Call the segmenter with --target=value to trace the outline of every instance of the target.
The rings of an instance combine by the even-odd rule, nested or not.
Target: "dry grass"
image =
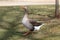
[[[47,4],[46,7],[44,7],[45,5],[43,6],[41,5],[41,6],[35,6],[35,7],[34,6],[31,6],[29,7],[29,10],[31,13],[34,13],[29,15],[30,16],[30,18],[36,19],[34,19],[40,21],[46,24],[43,27],[41,27],[41,29],[39,31],[35,31],[34,33],[27,36],[23,36],[22,34],[25,32],[29,30],[25,28],[21,23],[21,21],[23,16],[23,9],[20,9],[20,7],[19,6],[16,6],[16,7],[0,7],[0,40],[60,40],[60,22],[59,23],[60,19],[56,19],[54,18],[54,6],[53,5],[51,6],[51,5],[48,6]],[[51,9],[50,8],[51,7]],[[49,8],[47,9],[47,8]],[[42,8],[43,7],[43,8]],[[49,10],[48,9],[49,9]],[[32,10],[32,11],[31,11]],[[39,13],[40,13],[40,14]],[[50,14],[51,13],[51,14]],[[52,15],[52,16],[51,16]]]

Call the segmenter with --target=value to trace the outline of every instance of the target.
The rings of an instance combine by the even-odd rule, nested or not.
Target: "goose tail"
[[[34,30],[38,31],[43,25],[46,25],[44,24],[43,24],[39,26],[34,26]]]

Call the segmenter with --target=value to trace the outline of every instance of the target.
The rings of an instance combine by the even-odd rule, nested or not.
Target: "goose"
[[[37,22],[38,21],[33,20],[28,17],[29,14],[27,9],[29,9],[25,6],[23,7],[24,11],[24,15],[22,20],[22,24],[28,29],[30,30],[22,35],[27,35],[33,32],[33,31],[37,31],[45,24],[41,23]]]

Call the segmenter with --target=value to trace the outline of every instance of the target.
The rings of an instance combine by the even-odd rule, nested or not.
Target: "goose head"
[[[30,14],[28,10],[28,6],[22,6],[23,9],[25,14]]]

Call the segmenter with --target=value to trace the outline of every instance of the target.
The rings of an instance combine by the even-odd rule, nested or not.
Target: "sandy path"
[[[28,1],[24,0],[26,1],[19,0],[21,1],[17,0],[18,1],[14,0],[9,0],[11,1],[0,1],[0,6],[11,6],[22,5],[40,5],[44,4],[42,5],[49,4],[55,4],[55,1],[48,1],[50,0],[46,1],[47,0],[43,1],[35,1],[37,0],[33,1],[29,1],[29,0]]]

